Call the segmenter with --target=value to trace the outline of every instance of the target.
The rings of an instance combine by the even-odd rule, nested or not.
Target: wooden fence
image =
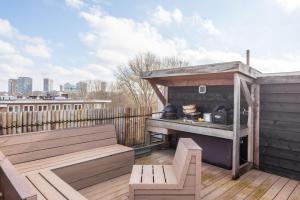
[[[78,127],[89,126],[101,124],[114,124],[116,128],[118,143],[130,146],[135,146],[144,144],[145,137],[144,136],[145,119],[147,116],[151,116],[152,111],[152,107],[142,107],[138,108],[109,108],[103,109],[81,110],[66,110],[50,111],[28,112],[6,112],[0,113],[0,135],[13,134],[58,129]]]

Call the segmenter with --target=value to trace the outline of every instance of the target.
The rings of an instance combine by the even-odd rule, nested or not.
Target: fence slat
[[[74,127],[78,127],[101,124],[114,124],[116,130],[118,143],[123,144],[128,146],[143,145],[145,137],[144,138],[145,118],[151,115],[152,111],[151,107],[138,107],[134,108],[124,107],[117,107],[115,108],[107,108],[83,110],[61,110],[26,112],[4,112],[0,113],[0,135],[31,132],[48,130]]]

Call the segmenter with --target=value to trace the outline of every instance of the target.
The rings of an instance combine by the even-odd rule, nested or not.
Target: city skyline
[[[9,79],[7,81],[7,89],[0,92],[6,92],[9,94],[7,95],[15,96],[19,94],[24,94],[36,91],[46,92],[57,91],[61,91],[61,89],[65,92],[79,92],[83,90],[87,90],[85,91],[91,90],[91,89],[88,82],[92,80],[80,81],[78,81],[74,83],[68,82],[66,82],[58,87],[59,88],[53,88],[54,83],[55,83],[52,79],[48,78],[43,78],[43,85],[42,90],[34,90],[32,89],[34,85],[34,81],[35,80],[30,77],[19,77],[15,78]],[[31,90],[30,92],[26,92],[22,91],[19,89],[22,84],[26,86],[28,84],[24,84],[24,83],[17,80],[22,79],[24,79],[25,78],[30,79],[31,83],[31,87],[30,85]],[[101,91],[105,91],[107,86],[107,82],[99,80],[93,80],[96,81],[100,81],[100,83]]]

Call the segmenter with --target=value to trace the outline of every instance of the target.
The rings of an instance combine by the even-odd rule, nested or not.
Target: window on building
[[[56,104],[57,105],[51,105],[51,110],[60,110],[60,105]]]
[[[64,110],[71,110],[72,109],[72,105],[70,104],[64,104],[63,107]]]
[[[18,105],[11,105],[13,106],[8,106],[8,112],[19,112],[20,110],[20,106]]]
[[[23,107],[23,111],[31,111],[29,112],[34,111],[34,106],[32,105],[24,105]]]
[[[38,105],[38,111],[47,111],[48,110],[48,106],[46,105]]]
[[[82,108],[82,104],[75,104],[74,107],[75,110],[81,110]]]

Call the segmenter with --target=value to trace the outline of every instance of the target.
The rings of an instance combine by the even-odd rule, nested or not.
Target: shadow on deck
[[[231,171],[207,164],[203,162],[202,171],[202,183],[203,187],[201,193],[202,199],[234,199],[238,200],[243,199],[270,199],[283,200],[287,199],[292,200],[300,200],[300,183],[297,181],[271,174],[256,170],[252,170],[245,174],[236,181],[231,180]],[[78,191],[90,200],[124,200],[128,199],[128,185],[130,174],[124,175],[96,185]],[[172,150],[161,150],[159,151],[154,151],[151,155],[137,159],[134,163],[138,164],[171,164],[175,152]]]

